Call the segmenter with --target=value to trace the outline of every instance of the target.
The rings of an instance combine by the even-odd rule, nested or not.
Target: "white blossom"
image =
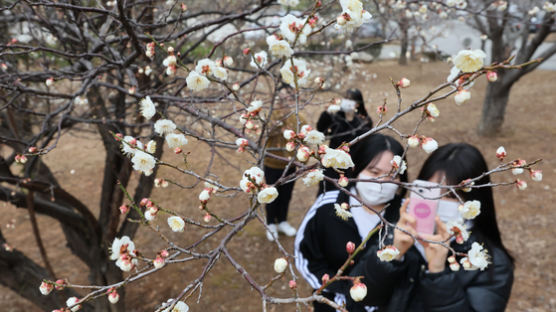
[[[154,116],[156,112],[155,103],[153,103],[149,96],[146,96],[145,98],[140,101],[140,107],[141,113],[145,119],[149,120],[150,119]]]
[[[347,206],[343,207],[342,205],[336,203],[334,204],[335,212],[336,216],[337,216],[342,219],[342,220],[347,221],[348,218],[352,217],[352,213],[349,211]]]
[[[121,253],[127,252],[134,256],[135,256],[135,246],[132,240],[127,236],[123,236],[120,238],[115,238],[112,244],[111,249],[111,254],[110,258],[111,260],[115,260],[120,257]]]
[[[468,252],[468,258],[469,262],[472,264],[472,269],[479,269],[482,271],[487,267],[489,263],[489,259],[488,252],[483,246],[476,242],[474,242],[471,248]]]
[[[258,167],[251,167],[251,168],[245,171],[243,175],[243,177],[247,178],[248,176],[253,180],[254,180],[257,185],[261,185],[263,183],[264,177],[264,171]]]
[[[122,147],[122,151],[124,155],[129,156],[134,155],[137,150],[141,150],[143,149],[143,145],[140,141],[136,139],[131,136],[126,136],[123,138]]]
[[[324,142],[325,138],[324,134],[321,132],[317,130],[312,130],[308,132],[305,137],[304,140],[305,143],[314,145],[321,144]]]
[[[267,52],[265,51],[261,51],[256,53],[255,53],[252,58],[250,64],[250,66],[256,69],[263,68],[266,66],[267,62]]]
[[[279,273],[283,273],[287,268],[288,264],[288,261],[284,258],[283,257],[275,259],[274,264],[274,268],[275,272]]]
[[[434,103],[430,103],[426,106],[426,110],[429,115],[434,118],[438,118],[440,113],[437,107]]]
[[[299,0],[278,0],[278,3],[284,6],[288,6],[293,7],[297,6],[299,4]]]
[[[156,163],[156,159],[151,155],[142,151],[137,150],[131,160],[132,161],[134,170],[141,171],[147,176],[148,176],[153,173],[152,172],[153,168],[154,168]]]
[[[165,309],[161,312],[187,312],[189,311],[189,307],[185,302],[181,301],[177,301],[172,310],[170,310],[170,305],[172,301],[172,299],[169,299],[166,304],[167,304],[168,308]]]
[[[310,171],[309,171],[305,177],[302,180],[305,185],[308,186],[316,185],[317,184],[324,179],[323,169],[314,169]]]
[[[72,306],[71,311],[73,312],[77,311],[81,309],[81,305],[77,303],[79,303],[79,299],[76,297],[69,297],[71,298],[67,299],[66,304],[68,308]]]
[[[388,262],[394,260],[399,254],[400,253],[398,249],[394,246],[392,245],[388,245],[390,246],[386,246],[382,249],[377,251],[377,257],[382,261]]]
[[[169,147],[173,149],[176,148],[181,147],[187,144],[189,142],[188,141],[183,134],[179,133],[179,134],[174,133],[171,133],[167,134],[165,139]]]
[[[473,72],[477,71],[483,67],[484,63],[484,59],[486,58],[486,54],[481,50],[477,49],[475,50],[463,50],[458,53],[453,59],[454,65],[460,70],[465,73]]]
[[[146,150],[147,152],[152,154],[156,152],[156,148],[157,146],[156,141],[152,140],[150,140],[147,145]]]
[[[256,100],[251,102],[249,107],[247,109],[248,112],[251,113],[258,111],[262,108],[263,102],[259,100]]]
[[[461,90],[456,92],[456,94],[454,97],[454,99],[457,105],[460,105],[469,101],[471,97],[471,93],[467,90],[463,89]]]
[[[258,193],[257,198],[258,202],[262,204],[267,204],[273,202],[278,196],[278,192],[276,188],[274,187],[266,187]]]
[[[270,53],[274,56],[279,57],[289,57],[293,54],[293,50],[290,46],[290,45],[286,40],[282,40],[278,39],[275,35],[271,35],[266,38],[267,45],[268,43]]]
[[[473,200],[471,201],[467,201],[462,205],[460,205],[458,209],[460,213],[461,216],[466,219],[469,220],[473,219],[480,214],[481,202],[477,200]]]
[[[205,89],[209,86],[210,82],[205,76],[201,75],[195,71],[191,71],[188,75],[186,79],[187,86],[190,90],[195,91],[201,91]]]
[[[357,281],[350,289],[350,295],[352,299],[356,302],[362,301],[366,296],[367,292],[367,288],[365,284],[358,282]]]
[[[52,291],[54,287],[53,284],[49,283],[43,281],[40,286],[39,289],[42,295],[47,295]]]
[[[322,158],[321,161],[324,167],[329,168],[331,167],[337,169],[347,169],[353,167],[354,165],[350,155],[344,151],[339,149],[332,149],[326,146],[325,153]]]
[[[390,162],[395,170],[398,170],[399,168],[399,174],[404,174],[407,168],[407,164],[406,164],[405,160],[403,160],[401,156],[397,155],[396,154]]]
[[[171,133],[176,129],[176,125],[170,120],[166,119],[160,119],[155,122],[154,127],[155,132],[162,136]]]
[[[167,219],[167,222],[169,226],[173,232],[183,232],[185,226],[185,222],[184,221],[181,217],[177,216],[172,216]]]
[[[297,38],[297,42],[301,44],[305,44],[307,39],[307,35],[311,34],[311,29],[309,25],[305,23],[305,20],[298,18],[291,14],[289,14],[281,18],[280,31],[281,35],[292,44]]]
[[[436,150],[438,148],[438,144],[437,141],[431,138],[426,138],[421,142],[421,146],[424,151],[429,154]]]
[[[297,78],[297,85],[302,87],[306,86],[309,82],[308,76],[309,78],[310,71],[307,67],[307,63],[301,59],[292,59],[286,61],[280,70],[281,76],[283,81],[288,84],[294,88],[296,87],[295,81]]]

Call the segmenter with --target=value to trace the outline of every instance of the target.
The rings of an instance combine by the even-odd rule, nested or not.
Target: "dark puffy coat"
[[[330,148],[337,148],[344,142],[348,142],[372,128],[372,122],[370,118],[356,114],[352,120],[348,121],[345,117],[345,113],[341,111],[335,114],[330,114],[326,111],[321,113],[321,114],[317,123],[317,130],[322,132],[327,136],[331,137],[329,145]]]
[[[298,230],[295,241],[296,267],[307,282],[315,289],[320,288],[322,276],[327,273],[331,277],[335,275],[337,271],[345,262],[349,256],[346,250],[346,245],[349,240],[359,246],[362,240],[354,220],[350,218],[345,221],[336,215],[334,205],[336,203],[349,202],[349,197],[344,193],[336,190],[321,194],[307,213]],[[323,295],[334,301],[343,302],[352,284],[348,281],[337,281],[328,286],[325,290]],[[384,216],[388,221],[395,222],[399,217],[399,209],[402,198],[396,197],[391,203]],[[335,310],[326,305],[315,303],[315,312],[333,311]],[[350,266],[346,270],[346,274],[350,272]]]
[[[419,252],[415,247],[410,248],[401,261],[381,262],[376,255],[378,245],[368,246],[366,253],[350,272],[350,276],[364,276],[363,281],[368,290],[366,298],[361,303],[355,303],[348,297],[348,311],[365,311],[363,305],[377,306],[379,312],[386,311],[390,312],[399,311],[462,312],[477,311],[485,312],[504,311],[510,296],[513,280],[513,264],[509,257],[501,249],[488,244],[487,248],[492,262],[486,270],[466,271],[462,269],[453,273],[447,266],[445,271],[438,273],[427,273],[425,261]],[[470,248],[472,242],[477,240],[477,236],[473,235],[464,245],[452,244],[453,248],[461,252],[467,252]]]

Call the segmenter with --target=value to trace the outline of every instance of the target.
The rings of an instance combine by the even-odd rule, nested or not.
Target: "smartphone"
[[[411,190],[410,200],[408,209],[410,214],[416,218],[417,224],[416,232],[423,234],[433,234],[435,230],[435,218],[437,214],[438,202],[438,198],[440,194],[440,188],[433,188],[439,184],[427,181],[419,180],[413,181],[414,186]]]
[[[440,220],[446,223],[450,221],[457,220],[460,216],[458,208],[460,204],[456,201],[443,200],[439,200],[438,202],[437,211],[437,215],[439,216]]]

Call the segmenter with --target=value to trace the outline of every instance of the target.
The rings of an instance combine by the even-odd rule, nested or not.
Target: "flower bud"
[[[140,205],[141,206],[146,206],[148,204],[149,200],[148,198],[143,198],[142,200],[141,198]]]
[[[349,181],[347,177],[346,177],[342,174],[338,180],[338,184],[343,187],[346,187],[348,185]]]
[[[55,288],[56,290],[60,290],[64,289],[64,288],[66,284],[65,280],[61,279],[59,279],[54,283],[56,283]]]
[[[420,142],[419,138],[418,137],[414,135],[415,136],[411,136],[408,138],[408,142],[407,142],[409,147],[414,147],[412,148],[419,146]]]
[[[353,251],[354,253],[356,247],[354,243],[350,241],[348,241],[346,245],[346,250],[349,255],[353,254]]]
[[[288,284],[289,288],[292,289],[292,290],[297,288],[297,284],[295,280],[290,280]]]
[[[404,77],[402,78],[398,81],[397,85],[402,88],[406,88],[410,86],[410,80]]]
[[[454,263],[450,263],[449,268],[453,271],[459,271],[460,269],[460,265],[456,262],[452,262]]]
[[[238,83],[234,83],[232,86],[232,90],[234,91],[238,91],[240,89],[240,85]]]
[[[354,301],[358,302],[364,299],[367,293],[367,289],[366,285],[360,282],[356,282],[351,288],[350,291],[350,295],[351,297]]]
[[[507,155],[505,148],[502,146],[500,146],[496,151],[496,157],[502,161]]]
[[[168,257],[169,255],[169,254],[168,250],[164,249],[165,250],[160,251],[160,255],[164,258]]]
[[[176,154],[178,154],[182,153],[182,149],[180,147],[176,147],[174,150],[175,155]]]
[[[112,287],[109,291],[108,298],[109,302],[113,304],[116,304],[119,300],[119,295],[115,289],[113,288]]]
[[[38,148],[34,146],[30,147],[29,147],[28,151],[29,153],[33,153],[33,154],[38,152]]]
[[[128,205],[123,204],[123,206],[122,204],[119,208],[120,212],[122,215],[127,213],[129,210],[130,209]]]
[[[51,283],[46,283],[48,282],[43,281],[40,286],[39,289],[42,295],[47,295],[52,291],[54,287]]]
[[[330,279],[329,274],[324,274],[321,279],[322,283],[323,284],[327,284],[329,280]]]
[[[286,140],[293,140],[291,139],[295,138],[296,134],[293,130],[287,129],[285,131],[284,129],[283,135]]]
[[[53,82],[54,84],[54,80],[53,77],[49,77],[51,78],[46,79],[45,83],[47,87],[48,85],[48,87],[52,86]]]
[[[527,187],[527,183],[525,181],[518,179],[517,179],[515,183],[516,183],[516,187],[521,191],[525,190]]]
[[[463,89],[463,90],[458,91],[455,96],[454,99],[457,105],[460,105],[465,103],[469,101],[471,97],[471,93],[468,91]]]
[[[242,52],[244,55],[248,55],[251,51],[250,48],[244,48]]]
[[[157,256],[153,261],[153,266],[157,269],[159,269],[163,267],[165,263],[165,261],[163,257],[159,255],[157,255]]]
[[[203,221],[206,223],[210,222],[210,221],[212,218],[212,216],[207,212],[203,217]]]
[[[497,81],[498,77],[497,73],[494,71],[488,71],[486,74],[487,79],[489,82],[493,82]]]
[[[346,24],[346,19],[343,15],[339,15],[341,16],[338,16],[336,21],[338,25],[342,26]]]
[[[542,171],[540,170],[531,170],[530,173],[531,179],[536,182],[538,182],[542,181]]]
[[[288,152],[290,152],[294,151],[296,146],[295,142],[291,141],[285,144],[287,145],[285,147]]]
[[[287,268],[288,264],[288,262],[285,258],[281,257],[282,258],[277,258],[274,263],[274,268],[275,272],[279,273],[283,273]]]
[[[431,153],[438,148],[438,142],[431,138],[424,138],[421,143],[421,146],[424,151],[429,154]]]

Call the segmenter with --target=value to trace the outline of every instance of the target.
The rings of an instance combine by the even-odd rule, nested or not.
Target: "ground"
[[[504,242],[516,260],[515,280],[508,311],[556,311],[556,231],[552,223],[556,216],[552,204],[555,198],[556,181],[553,177],[556,172],[555,145],[552,140],[556,135],[552,92],[556,71],[536,71],[521,80],[512,90],[503,131],[499,136],[492,138],[479,137],[475,132],[480,116],[486,83],[484,76],[473,86],[471,102],[457,107],[451,97],[438,104],[441,113],[437,121],[424,123],[419,133],[436,139],[440,144],[462,141],[476,145],[484,154],[491,168],[498,164],[494,151],[501,145],[505,146],[509,158],[521,158],[531,161],[541,158],[544,178],[540,183],[532,182],[527,176],[523,177],[529,185],[526,191],[518,191],[514,186],[497,188],[494,193],[498,218]],[[387,97],[390,111],[395,110],[395,100],[389,77],[396,80],[404,76],[411,80],[411,87],[402,91],[405,106],[445,80],[449,72],[449,65],[445,63],[414,63],[406,67],[400,67],[392,61],[370,64],[357,64],[343,77],[342,88],[357,87],[363,91],[367,109],[376,122],[376,109]],[[92,208],[98,206],[100,178],[98,167],[103,165],[104,157],[97,138],[81,135],[65,135],[57,148],[45,157],[63,186]],[[259,296],[232,267],[225,259],[221,258],[216,266],[208,275],[200,296],[198,291],[188,301],[192,311],[260,311],[262,306]],[[200,265],[181,264],[167,267],[158,275],[149,277],[127,287],[126,305],[129,311],[152,311],[157,304],[178,293],[199,274]],[[232,254],[254,277],[256,281],[263,284],[273,277],[273,260],[280,254],[276,246],[267,241],[261,224],[254,220],[228,244]],[[66,249],[63,235],[57,224],[47,217],[39,216],[39,226],[56,274],[70,279],[74,283],[87,283],[86,267]],[[37,262],[41,262],[26,211],[1,203],[0,225],[10,245],[23,251]],[[171,189],[155,190],[153,197],[165,207],[201,220],[197,199],[198,191]],[[297,183],[288,217],[296,227],[314,199],[316,190]],[[0,287],[0,300],[4,311],[41,311],[8,289]],[[219,173],[225,183],[238,183],[240,172],[249,165],[236,155],[227,156],[231,164],[221,163]],[[215,211],[225,216],[235,216],[246,199],[243,194],[234,198],[219,198],[210,202]],[[164,247],[163,243],[147,229],[141,229],[134,240],[143,253],[152,254]],[[410,179],[414,179],[426,155],[422,150],[410,150],[408,155]],[[194,148],[201,143],[190,142],[190,166],[202,171],[206,162],[201,150]],[[284,278],[272,284],[270,294],[277,296],[289,296],[288,279]],[[171,236],[184,245],[195,241],[201,234],[188,228],[185,233]],[[495,182],[510,181],[516,178],[508,172],[492,177]],[[311,107],[306,119],[315,122],[322,107]],[[160,175],[167,178],[174,177],[185,183],[192,182],[167,170],[161,170]],[[268,306],[269,311],[294,311],[293,305]],[[395,124],[402,129],[409,129],[415,116]],[[280,240],[288,251],[293,252],[293,238],[284,238]],[[299,281],[301,295],[309,295],[309,289],[303,281]],[[165,160],[177,162],[178,158],[167,153]],[[331,95],[321,95],[320,99],[327,99]],[[163,218],[157,222],[165,227]],[[6,227],[13,222],[15,228]]]

